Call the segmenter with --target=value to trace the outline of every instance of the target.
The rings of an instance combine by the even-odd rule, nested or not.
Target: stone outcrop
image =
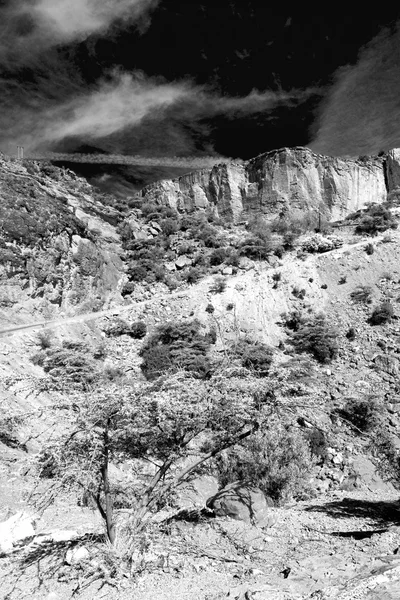
[[[237,222],[254,214],[263,214],[267,219],[289,212],[294,215],[310,211],[320,212],[335,221],[372,202],[380,203],[386,200],[388,192],[400,186],[400,151],[395,150],[382,157],[362,157],[358,159],[349,159],[317,155],[306,147],[280,149],[263,154],[243,164],[233,163],[219,164],[208,170],[203,170],[188,174],[176,179],[157,182],[144,188],[141,193],[144,201],[175,208],[181,212],[209,209],[225,220]]]

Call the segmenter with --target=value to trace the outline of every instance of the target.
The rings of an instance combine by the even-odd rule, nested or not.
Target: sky
[[[400,11],[365,7],[353,15],[326,10],[325,15],[315,15],[305,9],[299,14],[272,15],[268,4],[249,0],[204,0],[198,3],[169,0],[0,0],[0,151],[13,154],[17,145],[24,145],[27,155],[42,152],[101,152],[140,156],[159,160],[162,168],[164,157],[206,157],[247,159],[274,148],[302,145],[324,154],[342,156],[373,154],[400,145]]]

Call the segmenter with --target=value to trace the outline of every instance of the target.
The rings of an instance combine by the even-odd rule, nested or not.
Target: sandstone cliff
[[[144,201],[173,207],[182,212],[190,212],[200,209],[210,209],[223,219],[236,222],[253,214],[261,214],[271,218],[289,211],[293,214],[306,211],[320,211],[335,221],[371,202],[381,203],[386,200],[387,194],[400,184],[400,157],[397,149],[381,157],[362,157],[358,159],[346,159],[319,155],[306,148],[294,148],[285,148],[263,154],[243,164],[229,163],[216,165],[211,169],[187,174],[177,179],[157,182],[143,189],[141,193]]]

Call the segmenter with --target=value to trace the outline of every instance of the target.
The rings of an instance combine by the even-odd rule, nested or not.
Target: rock
[[[85,561],[89,559],[90,554],[87,548],[83,546],[77,547],[69,549],[66,554],[65,559],[66,564],[71,565],[75,565]]]
[[[396,356],[387,354],[378,354],[374,359],[374,363],[377,368],[392,376],[397,377],[400,372],[400,361]]]
[[[182,255],[175,261],[175,265],[178,270],[179,268],[179,270],[192,265],[192,260],[188,257],[184,255]]]
[[[239,263],[239,268],[243,270],[247,271],[254,268],[254,264],[251,260],[246,257],[241,257]]]
[[[367,162],[355,159],[348,159],[318,155],[307,148],[298,147],[275,150],[261,155],[243,164],[227,163],[215,165],[212,169],[199,170],[174,180],[157,182],[144,188],[141,193],[143,201],[171,207],[184,212],[191,212],[199,209],[212,208],[217,215],[227,221],[243,221],[243,211],[258,212],[272,218],[288,208],[292,214],[304,214],[304,210],[318,210],[322,204],[333,220],[339,219],[371,202],[384,202],[387,195],[383,157],[370,157]],[[392,151],[390,172],[393,183],[398,181],[400,170],[398,158]]]
[[[204,507],[206,504],[209,498],[216,495],[219,489],[218,480],[214,477],[208,475],[204,475],[189,482],[187,482],[180,486],[178,490],[178,496],[177,501],[180,507],[184,508],[195,507]]]
[[[230,484],[207,501],[207,506],[213,509],[217,516],[227,516],[233,519],[247,522],[260,527],[270,526],[271,524],[269,507],[273,505],[271,500],[268,501],[263,492],[255,488],[243,487],[237,484]]]
[[[232,275],[233,271],[233,270],[231,266],[227,266],[222,270],[222,274],[225,275]]]
[[[4,522],[0,523],[0,553],[5,554],[12,552],[14,545],[19,542],[27,540],[31,538],[35,535],[35,531],[34,527],[35,517],[23,511],[17,513]]]

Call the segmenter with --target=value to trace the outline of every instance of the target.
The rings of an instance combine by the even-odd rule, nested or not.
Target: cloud
[[[97,142],[109,151],[118,152],[154,152],[164,154],[192,154],[196,151],[195,137],[207,139],[209,128],[206,122],[216,117],[232,119],[270,111],[279,106],[294,105],[307,99],[315,90],[283,92],[255,91],[244,97],[226,97],[187,81],[169,83],[158,79],[147,78],[141,73],[132,74],[115,72],[89,89],[80,85],[73,85],[60,74],[58,79],[42,80],[43,90],[20,90],[20,101],[15,107],[15,94],[10,100],[6,111],[3,93],[3,117],[0,116],[0,139],[3,147],[13,147],[18,143],[23,144],[28,152],[55,148],[61,141],[76,138],[79,144]],[[213,151],[205,141],[203,149],[207,154]],[[11,126],[1,125],[5,115]],[[67,101],[61,99],[68,88]]]
[[[315,128],[314,138],[310,146],[315,151],[326,154],[339,155],[359,155],[374,154],[400,145],[400,25],[398,24],[392,29],[385,29],[366,46],[360,50],[356,65],[343,67],[336,72],[332,88],[323,104]]]
[[[119,21],[129,22],[137,20],[157,6],[159,0],[10,0],[7,4],[0,8],[0,61],[4,67],[10,68],[27,64],[31,64],[46,50],[64,44],[84,40],[93,34],[101,34],[108,30],[114,22]]]
[[[79,73],[72,58],[75,45],[93,34],[106,36],[114,22],[131,23],[147,15],[158,4],[158,0],[10,0],[5,6],[0,5],[0,64],[3,68],[3,74],[0,78],[0,150],[13,154],[17,145],[24,145],[27,153],[57,150],[70,151],[81,145],[92,145],[112,153],[139,153],[149,156],[180,156],[198,154],[215,154],[211,134],[217,120],[233,120],[261,114],[267,118],[276,108],[297,106],[319,91],[313,90],[254,90],[245,97],[231,97],[187,80],[169,82],[161,78],[150,78],[141,72],[127,73],[116,68],[95,83],[86,81]]]

